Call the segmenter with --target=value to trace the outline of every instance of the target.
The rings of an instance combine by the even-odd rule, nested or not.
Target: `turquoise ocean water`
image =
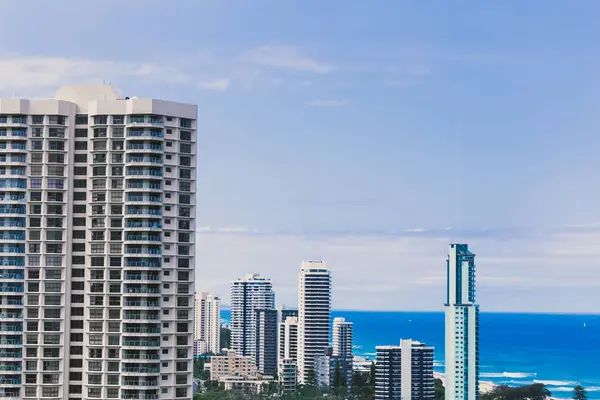
[[[522,385],[538,382],[545,383],[556,398],[570,398],[572,388],[579,383],[588,388],[590,400],[600,400],[600,315],[543,314],[480,313],[480,360],[481,380],[497,384]],[[332,317],[343,316],[354,323],[354,334],[355,354],[371,358],[375,356],[375,346],[397,344],[401,338],[410,338],[435,346],[435,369],[439,372],[444,372],[444,314],[440,312],[384,312],[362,311],[334,311]],[[229,310],[223,310],[222,315],[224,322],[229,322]]]

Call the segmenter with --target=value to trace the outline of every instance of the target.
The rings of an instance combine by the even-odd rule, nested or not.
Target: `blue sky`
[[[227,299],[229,281],[248,272],[260,272],[274,281],[278,301],[295,306],[297,274],[301,260],[323,257],[334,272],[334,307],[341,308],[440,310],[444,299],[444,268],[448,242],[467,241],[478,255],[478,299],[484,311],[596,311],[600,300],[600,192],[598,188],[600,76],[600,3],[552,1],[477,3],[460,1],[438,4],[416,1],[197,1],[112,0],[91,2],[58,0],[51,2],[0,1],[0,92],[1,96],[48,97],[63,83],[110,82],[125,95],[169,99],[199,104],[197,290],[215,291]]]

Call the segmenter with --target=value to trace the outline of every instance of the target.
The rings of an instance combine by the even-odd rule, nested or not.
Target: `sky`
[[[600,23],[600,2],[589,0],[575,3],[549,0],[486,2],[359,1],[201,0],[10,1],[0,1],[0,96],[5,97],[52,97],[61,84],[108,82],[126,96],[151,97],[198,104],[197,290],[216,292],[227,305],[230,281],[253,271],[273,280],[277,303],[296,306],[298,273],[301,260],[323,259],[332,270],[334,309],[442,310],[445,297],[445,260],[449,242],[466,242],[477,256],[478,301],[482,311],[598,312],[600,279],[600,134]]]

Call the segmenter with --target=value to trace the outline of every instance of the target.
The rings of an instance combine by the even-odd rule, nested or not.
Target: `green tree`
[[[201,378],[204,368],[204,359],[200,358],[195,358],[193,364],[193,374],[194,378]]]
[[[574,389],[573,392],[572,399],[577,400],[587,400],[588,398],[587,392],[585,388],[581,385],[577,385]]]
[[[435,399],[438,400],[444,400],[445,398],[445,388],[441,379],[437,378],[435,380]]]
[[[376,378],[376,367],[374,361],[372,361],[370,368],[370,374],[369,381],[370,385],[374,387],[375,386]]]

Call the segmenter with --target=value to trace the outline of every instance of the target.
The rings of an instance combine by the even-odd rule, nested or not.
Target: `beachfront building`
[[[331,304],[331,273],[327,268],[325,263],[321,261],[302,262],[299,277],[299,298],[298,321],[298,379],[300,384],[307,384],[314,376],[315,359],[322,354],[329,345]]]
[[[197,106],[161,100],[122,97],[113,87],[101,85],[68,85],[60,88],[53,99],[32,100],[15,98],[0,100],[0,238],[0,302],[2,309],[0,316],[0,398],[45,399],[119,398],[188,399],[192,398],[192,380],[196,147]]]
[[[256,310],[256,339],[255,362],[260,373],[266,375],[275,376],[277,369],[277,314],[277,310],[272,309],[262,310]]]
[[[239,355],[250,356],[255,360],[256,352],[256,334],[257,330],[256,321],[256,310],[269,310],[274,309],[274,294],[271,281],[262,277],[258,274],[249,274],[243,278],[231,282],[231,299],[230,303],[231,317],[231,346]]]
[[[336,356],[353,356],[353,323],[345,320],[343,317],[336,317],[333,321],[332,335],[333,355]]]
[[[195,355],[203,354],[209,352],[215,354],[220,353],[220,321],[221,301],[219,297],[210,293],[203,292],[200,295],[196,294],[195,301],[194,340],[203,343],[198,348],[201,353]]]
[[[479,307],[476,303],[475,276],[475,255],[468,248],[468,244],[451,244],[447,261],[447,286],[445,338],[445,400],[478,400],[479,394]]]
[[[376,346],[376,361],[375,374],[376,378],[375,387],[375,400],[434,400],[435,396],[433,368],[434,348],[412,340],[401,340],[400,346]]]

